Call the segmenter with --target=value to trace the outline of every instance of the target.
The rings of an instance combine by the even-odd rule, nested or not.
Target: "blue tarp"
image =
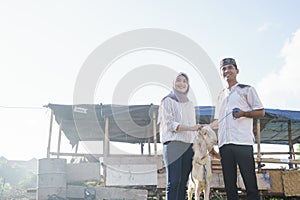
[[[300,121],[300,111],[283,110],[275,109],[265,109],[266,113],[270,113],[268,114],[273,115],[279,118],[285,118],[290,120],[299,121]]]
[[[48,107],[53,110],[56,122],[61,125],[63,132],[69,140],[72,145],[74,145],[79,141],[86,141],[103,140],[105,127],[105,118],[109,118],[109,132],[111,141],[134,143],[147,143],[149,137],[151,142],[153,142],[153,112],[157,118],[158,105],[133,105],[129,106],[117,105],[88,104],[78,105],[70,105],[48,104]],[[260,119],[261,133],[261,143],[280,144],[289,144],[288,122],[290,121],[291,129],[290,134],[292,143],[300,143],[300,111],[283,110],[275,109],[265,109],[266,115]],[[209,123],[213,121],[214,111],[214,106],[195,106],[197,123]],[[256,127],[256,120],[254,120],[254,135],[257,132]],[[157,137],[159,143],[159,129],[156,124]]]
[[[294,145],[294,143],[300,143],[300,111],[283,110],[277,109],[265,109],[265,116],[259,119],[260,121],[261,139],[261,143],[276,144],[289,144],[289,133],[288,123],[290,120],[290,126],[291,124],[290,131],[291,141]],[[199,121],[205,123],[212,121],[214,112],[214,106],[196,106],[196,115],[198,119],[203,119]],[[257,121],[255,118],[254,123],[254,134],[257,135]],[[203,115],[206,116],[207,117],[203,117]]]

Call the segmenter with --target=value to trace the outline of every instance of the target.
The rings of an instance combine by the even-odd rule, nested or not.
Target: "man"
[[[254,88],[248,85],[238,83],[237,78],[239,70],[235,61],[233,58],[226,58],[221,60],[220,65],[220,73],[226,83],[226,87],[220,93],[218,99],[215,113],[215,117],[218,121],[218,143],[225,186],[228,200],[238,200],[237,177],[237,165],[238,165],[246,188],[247,200],[260,200],[255,171],[255,163],[253,153],[253,145],[255,141],[253,130],[253,118],[264,117],[264,108]]]

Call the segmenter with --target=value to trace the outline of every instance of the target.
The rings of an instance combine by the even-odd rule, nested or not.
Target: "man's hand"
[[[235,108],[232,110],[232,114],[233,118],[240,118],[242,116],[243,112],[243,110],[242,112],[239,108]]]
[[[238,108],[234,108],[232,111],[233,118],[236,119],[242,117],[254,118],[263,117],[265,114],[264,109],[260,109],[249,111],[243,111]]]

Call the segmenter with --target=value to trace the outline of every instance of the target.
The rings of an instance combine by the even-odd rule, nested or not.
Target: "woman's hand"
[[[203,127],[203,125],[201,124],[197,124],[194,126],[194,130],[192,131],[198,131],[202,129]]]
[[[197,125],[192,126],[178,125],[176,131],[176,132],[183,131],[195,131],[202,130],[200,129],[204,126],[200,124],[195,124]]]

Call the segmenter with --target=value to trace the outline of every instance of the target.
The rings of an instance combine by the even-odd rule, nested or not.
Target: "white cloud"
[[[291,39],[288,40],[280,52],[283,57],[285,62],[279,72],[273,72],[261,80],[258,84],[257,89],[260,94],[262,100],[264,105],[268,108],[291,109],[300,110],[300,58],[299,54],[300,50],[300,28],[294,34]]]
[[[264,24],[257,28],[258,33],[259,32],[263,32],[268,30],[269,28],[270,30],[271,24],[272,23],[264,23]]]

